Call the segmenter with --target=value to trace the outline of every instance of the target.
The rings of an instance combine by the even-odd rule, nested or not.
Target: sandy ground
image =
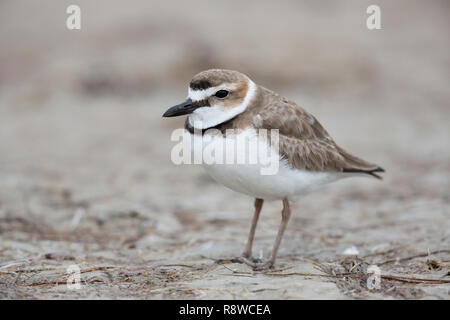
[[[450,122],[448,2],[404,1],[381,1],[383,30],[369,32],[365,27],[365,1],[350,1],[338,5],[334,1],[275,4],[260,2],[217,4],[195,1],[171,3],[144,1],[79,1],[83,16],[81,32],[65,30],[67,1],[2,1],[0,5],[0,299],[130,298],[143,299],[346,299],[350,298],[417,299],[450,299],[450,160]],[[240,264],[215,265],[214,259],[237,256],[244,248],[252,215],[253,200],[216,184],[197,166],[176,166],[170,161],[171,131],[181,126],[183,119],[161,119],[162,111],[185,98],[187,83],[194,73],[210,67],[224,67],[245,72],[256,82],[274,89],[311,111],[343,147],[386,168],[385,180],[358,178],[338,182],[292,205],[294,213],[282,244],[275,270],[256,272]],[[281,202],[267,202],[264,206],[254,245],[255,255],[268,258],[280,220]],[[381,272],[381,288],[372,291],[367,285],[369,265],[377,265]],[[66,286],[71,264],[80,267],[82,288],[73,290]]]

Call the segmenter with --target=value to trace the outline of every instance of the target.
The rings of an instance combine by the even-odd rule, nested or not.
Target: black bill
[[[193,104],[191,99],[189,97],[187,100],[183,102],[168,109],[163,115],[163,117],[172,117],[184,115],[192,113],[194,110],[198,108],[199,107]]]

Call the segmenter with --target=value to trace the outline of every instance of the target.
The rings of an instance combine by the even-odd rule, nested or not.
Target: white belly
[[[206,171],[214,180],[235,191],[243,193],[256,198],[260,198],[268,200],[274,200],[287,198],[290,200],[295,200],[310,192],[315,190],[326,184],[330,183],[344,177],[343,173],[323,172],[314,172],[292,169],[288,166],[285,160],[280,159],[278,152],[274,157],[278,163],[276,173],[272,174],[261,174],[261,168],[267,168],[267,164],[263,165],[259,163],[253,164],[246,163],[240,164],[235,162],[230,164],[219,164],[215,163],[209,164],[202,162],[202,165]],[[237,150],[237,153],[242,152],[247,152],[252,149],[251,145],[258,143],[257,136],[244,131],[243,135],[246,135],[249,147],[245,150]],[[223,144],[226,139],[222,137],[217,137],[210,141],[202,144],[203,150],[208,146],[215,143]],[[192,135],[189,135],[192,140]]]
[[[295,200],[313,191],[318,189],[322,186],[342,178],[338,173],[319,173],[300,170],[293,170],[280,163],[280,167],[278,173],[274,175],[260,175],[260,167],[247,165],[202,165],[207,172],[213,179],[231,189],[248,195],[257,198],[271,200],[288,198],[290,200]]]

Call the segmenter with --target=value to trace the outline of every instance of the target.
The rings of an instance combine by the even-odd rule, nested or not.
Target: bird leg
[[[288,199],[283,199],[282,219],[274,245],[270,258],[267,262],[250,264],[249,265],[253,267],[255,271],[265,270],[272,267],[274,265],[279,247],[281,243],[282,238],[286,228],[291,215],[290,205]]]
[[[248,240],[245,249],[243,253],[240,257],[229,259],[220,259],[216,260],[216,264],[233,263],[237,263],[254,264],[259,260],[252,258],[252,247],[256,228],[259,217],[263,204],[264,200],[262,199],[256,198],[254,203],[255,209],[250,230]]]
[[[254,215],[253,217],[251,226],[247,243],[244,251],[242,255],[243,258],[251,259],[252,255],[252,247],[256,228],[259,217],[263,204],[263,199],[256,198],[254,203],[255,209]]]
[[[231,262],[244,263],[251,267],[256,271],[260,271],[265,270],[270,268],[274,265],[277,255],[278,250],[286,228],[288,224],[291,215],[291,211],[288,199],[283,199],[282,218],[276,239],[274,245],[270,258],[267,262],[258,263],[253,259],[251,257],[251,250],[256,226],[262,206],[263,200],[261,199],[256,199],[255,204],[255,213],[253,219],[248,241],[246,248],[242,256],[238,258],[230,259],[226,260],[227,261]],[[225,260],[218,260],[216,263],[223,263]]]

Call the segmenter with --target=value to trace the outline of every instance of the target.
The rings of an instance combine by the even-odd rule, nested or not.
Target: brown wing
[[[279,129],[280,142],[279,147],[280,152],[292,168],[314,171],[355,172],[367,173],[379,178],[374,172],[380,172],[384,170],[376,165],[365,161],[348,153],[337,145],[318,121],[309,113],[294,103],[283,98],[279,98],[279,100],[268,104],[258,112],[258,127],[268,129]]]

